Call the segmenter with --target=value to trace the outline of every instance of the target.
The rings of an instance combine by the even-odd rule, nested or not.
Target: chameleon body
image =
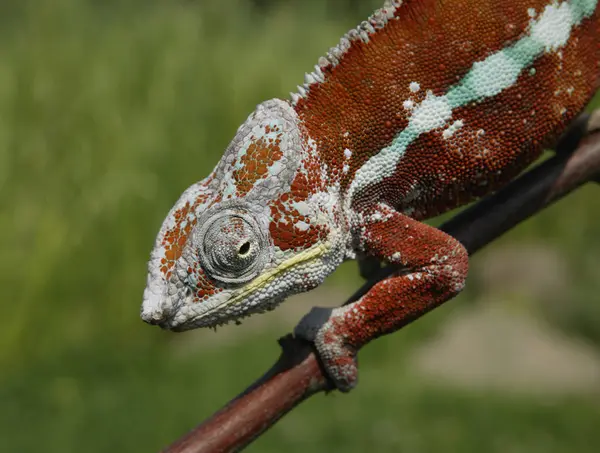
[[[390,2],[349,33],[321,59],[290,100],[270,100],[259,105],[240,128],[211,175],[187,189],[165,219],[152,252],[141,316],[145,321],[176,331],[222,324],[273,308],[290,295],[317,287],[344,259],[397,263],[407,270],[378,283],[357,302],[340,308],[315,308],[299,323],[295,334],[314,342],[328,374],[340,390],[350,390],[357,381],[355,353],[366,342],[397,329],[456,295],[464,286],[468,268],[468,253],[458,241],[421,221],[501,188],[541,154],[542,148],[556,138],[588,102],[600,83],[600,16],[597,0],[407,0]]]

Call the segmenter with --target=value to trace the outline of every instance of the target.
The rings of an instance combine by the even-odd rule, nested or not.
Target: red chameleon
[[[398,264],[408,269],[378,283],[357,302],[338,308],[315,308],[296,326],[296,335],[313,341],[327,372],[339,390],[348,391],[357,383],[356,350],[369,340],[396,330],[462,291],[468,271],[468,252],[457,240],[422,221],[494,191],[508,182],[539,156],[544,146],[552,142],[580,112],[600,85],[600,14],[597,0],[409,0],[389,2],[330,49],[289,100],[274,99],[260,104],[239,129],[211,175],[186,190],[165,219],[152,252],[141,314],[144,321],[175,331],[214,326],[271,309],[291,295],[317,287],[344,260],[357,258],[362,265],[378,261]]]

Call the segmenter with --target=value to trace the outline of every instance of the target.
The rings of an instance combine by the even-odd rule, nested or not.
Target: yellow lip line
[[[237,303],[258,289],[264,286],[286,270],[295,265],[312,260],[323,255],[329,247],[327,243],[324,243],[302,252],[283,262],[276,268],[259,276],[242,289],[241,293],[233,297],[223,304],[216,307],[206,312],[195,318],[197,320],[209,315],[220,308]]]

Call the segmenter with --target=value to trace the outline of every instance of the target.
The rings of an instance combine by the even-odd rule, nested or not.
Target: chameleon
[[[403,269],[376,284],[356,302],[340,307],[314,307],[295,328],[295,335],[313,343],[325,371],[337,389],[346,392],[357,386],[357,350],[373,339],[395,331],[457,295],[465,285],[470,259],[462,243],[424,221],[492,193],[510,182],[539,157],[585,107],[598,88],[600,79],[600,14],[597,0],[390,0],[331,48],[288,99],[272,99],[259,104],[237,131],[212,173],[183,192],[162,224],[151,253],[141,312],[142,320],[172,331],[218,326],[273,309],[290,295],[314,289],[345,260],[356,259],[364,276],[381,263],[392,263]]]

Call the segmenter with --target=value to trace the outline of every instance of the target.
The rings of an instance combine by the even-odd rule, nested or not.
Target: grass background
[[[259,101],[286,96],[330,45],[373,10],[381,1],[201,1],[32,0],[0,3],[0,302],[7,317],[0,330],[0,452],[157,451],[199,422],[262,373],[278,355],[275,339],[291,329],[304,310],[283,308],[256,321],[211,332],[172,334],[144,325],[138,318],[148,255],[161,220],[182,190],[211,171],[236,129]],[[427,380],[415,365],[414,352],[442,335],[445,326],[495,301],[513,319],[534,319],[555,337],[585,345],[587,360],[597,360],[600,349],[599,259],[600,245],[599,191],[597,187],[586,187],[515,230],[474,259],[468,289],[459,298],[400,333],[377,342],[361,353],[361,385],[351,395],[318,396],[294,411],[248,450],[259,452],[301,451],[520,452],[593,452],[600,443],[600,396],[594,383],[576,391],[536,392],[537,381],[517,392],[503,386],[452,384],[443,376]],[[345,265],[312,300],[349,293],[356,285],[355,267]],[[546,373],[548,378],[571,365],[555,359]],[[510,339],[501,334],[495,340],[500,349]],[[459,360],[464,350],[448,353]]]

